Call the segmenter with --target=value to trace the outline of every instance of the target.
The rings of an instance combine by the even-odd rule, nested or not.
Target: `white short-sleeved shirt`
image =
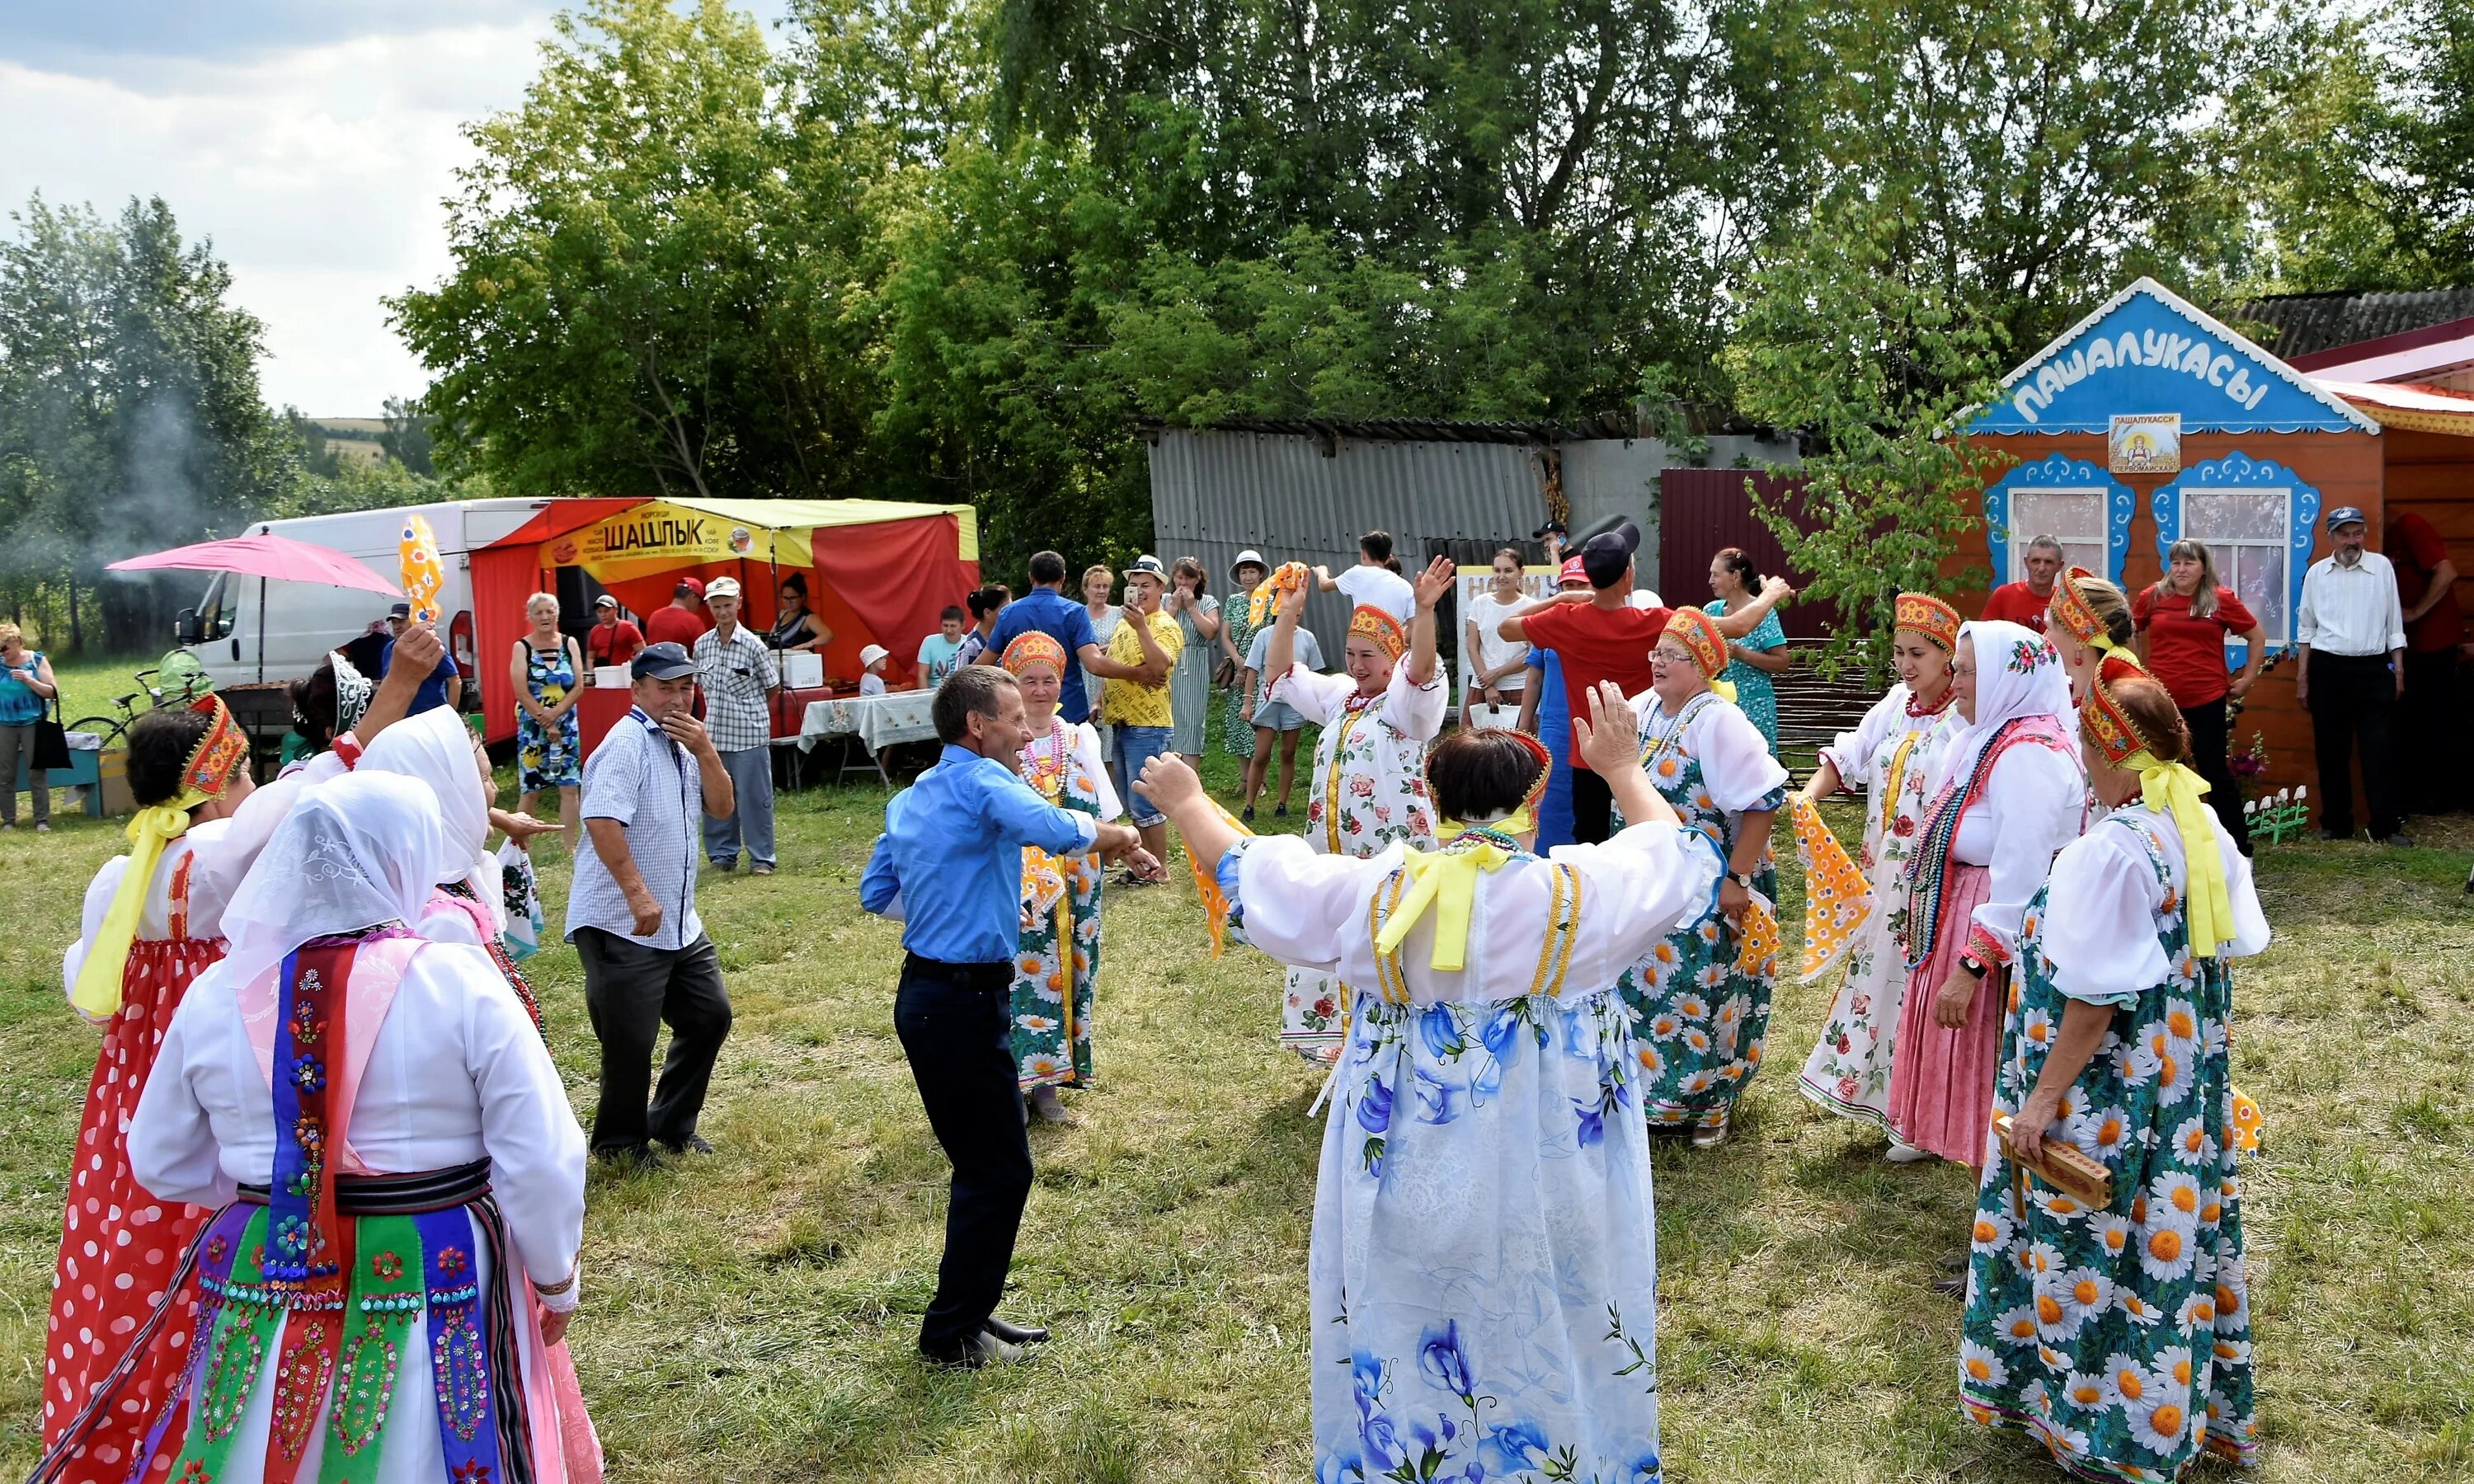
[[[581,813],[583,820],[609,819],[623,826],[629,852],[647,890],[664,910],[659,931],[647,938],[634,934],[634,915],[620,887],[588,838],[575,852],[565,935],[571,940],[579,928],[595,927],[647,947],[674,950],[695,943],[704,933],[693,900],[701,840],[702,778],[695,760],[640,709],[633,709],[610,730],[587,760],[583,772]]]
[[[1359,564],[1334,575],[1334,581],[1339,590],[1348,597],[1353,606],[1368,606],[1383,609],[1405,625],[1413,621],[1416,609],[1415,588],[1409,581],[1386,568]]]

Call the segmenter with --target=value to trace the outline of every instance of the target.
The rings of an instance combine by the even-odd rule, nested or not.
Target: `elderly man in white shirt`
[[[2365,550],[2366,523],[2363,511],[2349,506],[2334,510],[2325,519],[2335,549],[2307,569],[2297,613],[2296,696],[2312,712],[2322,803],[2322,839],[2344,839],[2354,834],[2351,771],[2357,736],[2372,839],[2393,846],[2410,847],[2413,842],[2403,833],[2392,745],[2392,720],[2403,683],[2404,621],[2391,563],[2386,556]]]

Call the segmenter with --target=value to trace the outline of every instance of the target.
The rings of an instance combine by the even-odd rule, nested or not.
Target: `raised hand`
[[[1603,681],[1587,692],[1589,716],[1573,720],[1575,754],[1594,772],[1609,778],[1639,768],[1640,740],[1637,718],[1616,683]]]
[[[1450,591],[1457,579],[1457,568],[1448,557],[1439,556],[1418,575],[1414,585],[1417,606],[1421,610],[1431,610],[1443,594]]]

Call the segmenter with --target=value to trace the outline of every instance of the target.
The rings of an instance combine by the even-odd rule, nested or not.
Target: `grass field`
[[[739,1011],[706,1126],[717,1155],[629,1178],[593,1175],[583,1309],[571,1340],[618,1484],[731,1481],[1293,1481],[1307,1478],[1304,1253],[1319,1131],[1305,1113],[1318,1079],[1275,1045],[1279,971],[1249,949],[1207,960],[1190,883],[1111,898],[1099,1004],[1098,1089],[1070,1098],[1078,1122],[1032,1133],[1038,1171],[1007,1312],[1058,1330],[1035,1364],[968,1376],[925,1370],[911,1351],[940,1240],[945,1173],[889,1025],[897,936],[855,908],[856,885],[885,796],[871,786],[783,796],[781,875],[707,878],[700,898]],[[2268,1110],[2270,1142],[2247,1187],[2267,1481],[2462,1479],[2474,1475],[2474,898],[2462,895],[2474,828],[2422,822],[2415,833],[2447,849],[2294,846],[2263,853],[2262,883],[2279,944],[2238,972],[2238,1075]],[[1964,1170],[1887,1166],[1876,1138],[1807,1105],[1790,1086],[1826,1006],[1827,986],[1787,986],[1735,1139],[1718,1152],[1658,1155],[1662,1402],[1670,1476],[1685,1481],[2046,1480],[2057,1475],[2032,1445],[1965,1424],[1953,1400],[1956,1306],[1927,1289],[1973,1203]],[[42,1328],[65,1162],[95,1040],[62,1006],[57,966],[91,870],[122,845],[117,828],[74,819],[55,837],[0,836],[0,880],[10,884],[0,976],[0,1463],[21,1470],[32,1457]],[[533,962],[570,1092],[589,1116],[595,1062],[573,955],[561,947]],[[567,884],[563,862],[546,872],[553,918]]]

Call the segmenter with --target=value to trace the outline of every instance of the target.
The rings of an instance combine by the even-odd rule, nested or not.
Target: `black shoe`
[[[663,1161],[650,1145],[615,1145],[598,1148],[593,1151],[594,1158],[617,1173],[627,1174],[658,1168]]]
[[[1047,1342],[1051,1336],[1048,1328],[1019,1327],[991,1315],[984,1323],[982,1328],[984,1332],[1007,1344],[1016,1346],[1037,1345]]]
[[[1285,802],[1275,807],[1274,813],[1275,817],[1284,819],[1290,816],[1290,808]]]
[[[674,1155],[710,1155],[715,1152],[713,1146],[700,1136],[691,1134],[683,1140],[656,1140],[662,1148]]]
[[[2348,840],[2351,836],[2351,831],[2342,831],[2323,826],[2318,832],[2320,841],[2334,843]]]
[[[930,1364],[956,1369],[976,1371],[992,1364],[1012,1363],[1024,1358],[1019,1349],[983,1330],[962,1340],[940,1346],[923,1342],[919,1347],[922,1357]]]
[[[2382,839],[2380,843],[2389,847],[2400,849],[2411,849],[2415,844],[2411,837],[2400,830],[2391,833]]]
[[[1256,817],[1255,806],[1249,803],[1245,806],[1241,815],[1241,821],[1249,824],[1253,823]]]

